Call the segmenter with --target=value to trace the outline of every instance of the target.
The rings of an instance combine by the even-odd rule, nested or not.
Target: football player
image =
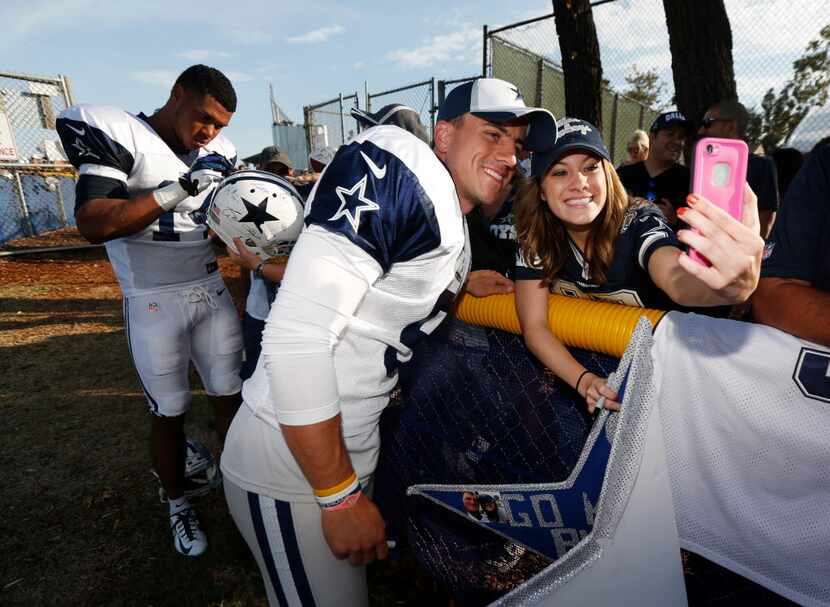
[[[370,497],[372,478],[379,451],[379,417],[397,380],[397,366],[410,358],[415,342],[431,332],[445,318],[466,279],[470,263],[464,213],[503,197],[513,178],[522,148],[539,149],[552,145],[556,135],[554,118],[546,109],[528,108],[515,85],[496,79],[479,79],[454,88],[439,109],[433,148],[398,126],[382,125],[367,129],[341,148],[324,171],[306,207],[305,227],[293,250],[263,334],[262,352],[252,378],[244,383],[242,407],[231,425],[221,463],[231,514],[259,564],[271,605],[367,605],[365,564],[387,556],[385,524]]]
[[[228,124],[236,107],[236,94],[229,80],[217,69],[195,64],[179,76],[165,105],[150,116],[130,113],[108,106],[78,105],[61,112],[56,128],[70,160],[79,172],[75,212],[78,229],[92,243],[104,243],[124,296],[124,316],[128,347],[150,410],[150,445],[152,464],[168,497],[170,523],[175,547],[182,555],[195,556],[204,552],[208,542],[184,493],[186,444],[183,423],[191,401],[188,371],[192,359],[215,410],[217,431],[223,438],[239,403],[242,340],[237,312],[220,275],[204,221],[204,204],[210,187],[235,165],[236,152],[232,144],[218,133]]]

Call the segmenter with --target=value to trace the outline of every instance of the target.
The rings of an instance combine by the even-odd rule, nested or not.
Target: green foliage
[[[820,32],[818,37],[808,43],[802,56],[793,62],[793,75],[778,93],[771,87],[762,98],[760,112],[753,110],[753,120],[750,124],[750,132],[768,153],[780,147],[812,108],[824,105],[828,99],[828,87],[830,87],[830,25],[826,25]]]
[[[660,78],[655,68],[641,70],[634,64],[629,74],[624,77],[629,87],[622,91],[622,94],[654,110],[659,110],[666,107],[666,102],[667,86]]]

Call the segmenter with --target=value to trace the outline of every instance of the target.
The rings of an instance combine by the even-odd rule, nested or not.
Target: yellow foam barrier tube
[[[548,322],[553,334],[566,345],[619,357],[623,354],[633,331],[640,317],[645,316],[655,326],[666,312],[657,310],[555,295],[549,295]],[[521,333],[513,294],[479,298],[469,295],[462,295],[456,310],[456,316],[464,322],[498,329],[517,334]]]

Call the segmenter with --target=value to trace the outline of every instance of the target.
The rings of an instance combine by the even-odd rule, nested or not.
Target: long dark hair
[[[540,193],[543,176],[526,180],[520,187],[514,212],[518,240],[525,262],[529,265],[535,265],[537,258],[541,263],[545,284],[550,286],[563,271],[569,254],[569,235],[563,222],[552,213],[546,201],[542,200]],[[612,164],[604,159],[600,159],[606,182],[607,197],[605,205],[591,225],[583,256],[588,264],[592,282],[601,286],[606,282],[614,252],[614,242],[621,228],[626,210],[633,200],[629,198]]]

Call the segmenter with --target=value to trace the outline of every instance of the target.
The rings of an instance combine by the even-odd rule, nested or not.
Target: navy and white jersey
[[[599,285],[592,282],[588,265],[578,247],[570,240],[570,252],[562,273],[550,287],[551,293],[574,297],[606,301],[633,306],[660,309],[673,309],[677,307],[666,294],[653,283],[648,272],[648,265],[651,255],[659,248],[665,246],[681,247],[674,232],[659,209],[652,204],[632,205],[627,210],[619,233],[614,243],[614,253],[605,284]],[[521,249],[517,255],[517,280],[542,280],[544,276],[539,259],[531,264],[525,261]]]
[[[363,132],[342,148],[324,171],[306,206],[306,224],[290,257],[282,285],[271,308],[263,338],[263,352],[253,376],[243,385],[243,399],[253,416],[237,416],[223,455],[223,470],[240,486],[282,499],[313,500],[311,490],[283,440],[279,422],[286,423],[276,391],[289,400],[295,394],[285,383],[301,384],[297,377],[310,371],[300,365],[292,377],[278,378],[278,357],[314,341],[316,334],[306,340],[300,333],[288,343],[279,340],[294,327],[327,327],[325,334],[337,334],[326,351],[333,360],[342,430],[356,473],[364,480],[373,472],[379,444],[378,419],[397,380],[397,367],[411,357],[414,344],[434,329],[446,317],[469,272],[470,256],[466,226],[452,178],[431,149],[415,136],[395,126],[377,126]],[[310,404],[318,402],[304,388],[296,391]],[[337,266],[314,261],[324,257],[335,259]],[[325,318],[329,309],[337,310],[334,323]],[[344,298],[355,302],[349,307],[339,304]]]
[[[158,135],[141,115],[135,116],[113,106],[77,105],[63,111],[57,121],[57,130],[70,162],[79,170],[80,175],[76,195],[76,210],[93,198],[131,198],[145,194],[180,178],[198,156],[215,152],[236,163],[236,151],[232,144],[220,135],[204,148],[187,152],[175,152]],[[209,241],[202,207],[208,194],[204,193],[188,199],[137,233],[107,242],[107,252],[125,296],[132,296],[173,289],[204,281],[217,271],[217,264]]]

